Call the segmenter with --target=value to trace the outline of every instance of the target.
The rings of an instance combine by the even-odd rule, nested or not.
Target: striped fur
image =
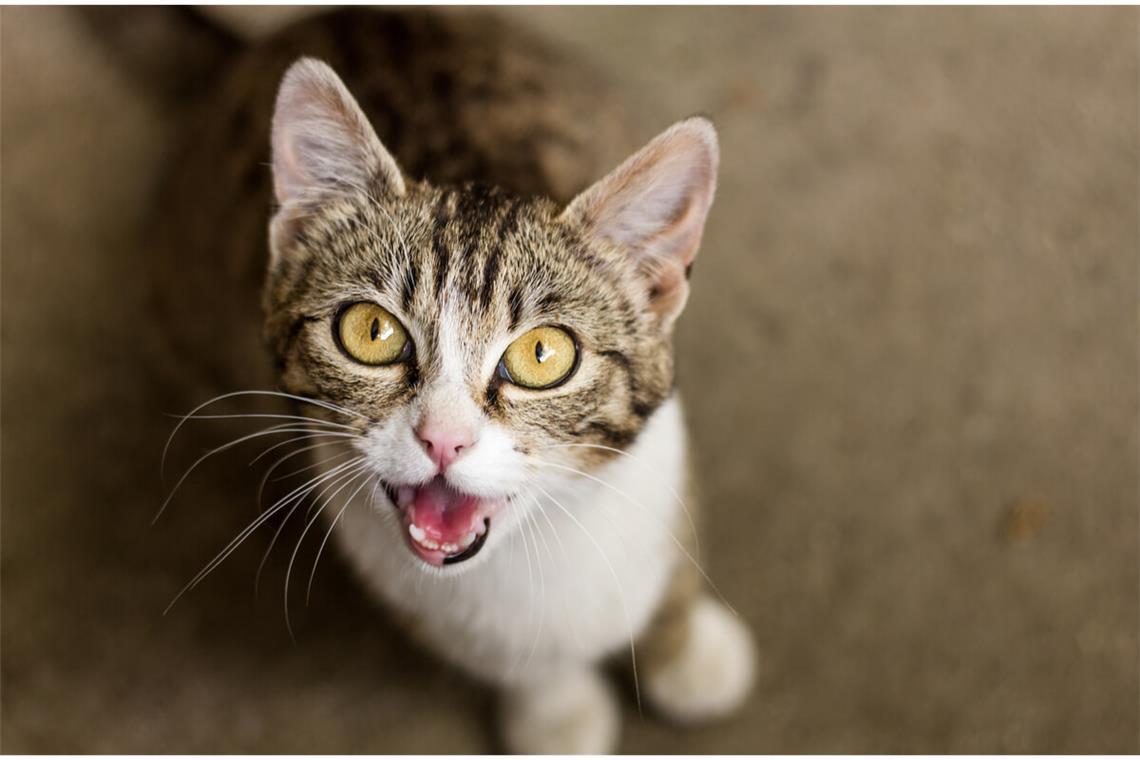
[[[504,119],[529,148],[501,144],[500,161],[472,165],[466,182],[453,169],[410,171],[404,157],[424,157],[404,147],[391,154],[369,124],[369,116],[389,125],[401,122],[401,112],[363,111],[330,67],[303,59],[285,73],[273,120],[273,162],[277,209],[270,226],[270,257],[263,292],[264,330],[285,390],[352,410],[370,473],[408,487],[445,477],[450,487],[502,506],[481,552],[459,565],[428,568],[405,549],[406,532],[383,492],[360,496],[337,529],[340,542],[364,582],[442,657],[507,690],[504,732],[513,750],[609,751],[616,734],[616,717],[593,668],[637,637],[646,653],[648,683],[662,707],[685,719],[724,710],[748,678],[736,664],[751,663],[746,634],[707,598],[699,605],[701,585],[693,572],[679,492],[689,492],[682,415],[673,387],[672,327],[687,298],[689,276],[714,191],[718,156],[715,132],[702,118],[680,122],[569,202],[566,189],[583,183],[559,181],[539,157],[555,141],[538,111],[529,127]],[[548,324],[569,332],[578,348],[575,369],[565,382],[544,390],[524,389],[496,371],[506,347],[528,331]],[[334,334],[340,311],[357,300],[377,303],[401,321],[414,347],[408,359],[388,366],[361,365],[344,354]],[[462,420],[479,434],[443,475],[425,455],[416,431],[427,419]],[[501,72],[479,55],[457,75],[466,83],[435,92],[459,114],[488,113],[473,105]],[[435,124],[421,144],[476,145],[497,120],[464,118]],[[728,659],[711,673],[735,672],[727,687],[715,675],[690,696],[687,684],[709,659],[709,646]],[[538,551],[539,514],[558,540],[564,561]],[[513,564],[520,543],[530,558],[529,530],[542,587]],[[318,462],[348,444],[326,444],[314,452]],[[546,83],[526,79],[519,91],[545,92]],[[573,713],[579,723],[567,729],[555,726]],[[400,132],[402,144],[415,146],[417,135]],[[473,36],[460,49],[482,51]]]

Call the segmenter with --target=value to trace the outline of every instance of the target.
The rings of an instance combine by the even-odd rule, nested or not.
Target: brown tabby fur
[[[409,324],[433,325],[441,297],[469,303],[462,332],[482,354],[481,338],[529,320],[576,324],[579,344],[600,359],[575,377],[563,392],[540,395],[486,380],[490,373],[469,377],[470,390],[490,416],[502,418],[534,447],[565,440],[623,448],[635,438],[645,418],[672,392],[672,353],[668,335],[655,332],[649,307],[653,294],[637,287],[635,268],[617,249],[588,252],[572,226],[554,223],[564,203],[608,170],[631,148],[615,109],[595,75],[520,32],[484,16],[445,17],[432,13],[346,10],[303,21],[247,52],[201,105],[161,196],[156,225],[159,309],[173,323],[171,355],[182,358],[170,369],[192,400],[243,388],[269,388],[281,381],[286,391],[336,401],[380,420],[436,371],[439,359],[429,340],[416,341],[417,361],[364,374],[348,371],[320,349],[339,305],[353,299],[353,283],[367,282],[401,305]],[[278,82],[287,66],[304,54],[325,60],[341,75],[409,181],[406,195],[394,203],[381,188],[346,188],[342,196],[297,221],[270,269],[265,241],[271,206],[268,129]],[[666,660],[683,642],[688,604],[700,585],[684,560],[671,590],[640,645],[648,667]],[[583,448],[576,461],[587,465],[611,455]],[[262,323],[277,369],[258,349]],[[263,292],[264,321],[256,295],[268,270],[272,271]]]

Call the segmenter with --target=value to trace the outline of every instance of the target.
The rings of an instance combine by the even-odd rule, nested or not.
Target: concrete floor
[[[708,503],[706,565],[723,592],[753,625],[763,655],[756,695],[737,718],[707,730],[679,731],[628,709],[623,752],[1140,752],[1137,339],[1140,65],[1135,9],[787,9],[514,8],[502,11],[597,62],[623,89],[646,137],[678,116],[708,112],[722,132],[723,176],[678,344],[680,373]],[[165,603],[252,513],[248,471],[240,456],[201,471],[163,523],[148,525],[163,492],[156,463],[176,405],[142,351],[150,321],[141,274],[147,252],[132,244],[173,126],[70,8],[4,8],[2,24],[2,485],[2,749],[6,752],[474,752],[494,749],[488,693],[423,657],[386,626],[333,556],[324,558],[310,608],[294,599],[295,643],[284,632],[281,561],[270,564],[257,599],[251,581],[268,535],[245,548],[163,618]]]

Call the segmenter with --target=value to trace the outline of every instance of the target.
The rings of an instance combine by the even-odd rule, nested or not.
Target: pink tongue
[[[468,534],[476,530],[480,500],[474,496],[458,493],[449,488],[440,477],[417,489],[411,509],[411,521],[433,539],[439,542],[457,544]]]

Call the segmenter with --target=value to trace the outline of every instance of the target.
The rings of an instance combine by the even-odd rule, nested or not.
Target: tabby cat
[[[677,122],[587,188],[582,175],[595,169],[607,131],[592,80],[533,44],[481,31],[484,21],[354,11],[310,22],[267,43],[243,63],[246,79],[264,78],[278,60],[308,51],[330,59],[367,94],[363,109],[332,67],[314,57],[298,57],[285,71],[272,106],[271,159],[273,197],[262,302],[265,334],[277,364],[279,388],[297,398],[296,412],[313,420],[312,460],[328,498],[312,520],[324,520],[365,585],[439,657],[502,689],[501,732],[508,750],[529,753],[608,752],[617,746],[620,711],[599,667],[610,657],[631,661],[642,697],[664,716],[692,723],[726,715],[747,696],[753,669],[752,640],[739,619],[709,592],[696,561],[692,494],[680,397],[674,386],[672,331],[689,293],[689,278],[717,183],[718,143],[712,123],[697,117]],[[230,102],[256,103],[257,87],[230,86]],[[230,117],[244,129],[263,112],[234,106]],[[241,224],[211,234],[241,236]]]

